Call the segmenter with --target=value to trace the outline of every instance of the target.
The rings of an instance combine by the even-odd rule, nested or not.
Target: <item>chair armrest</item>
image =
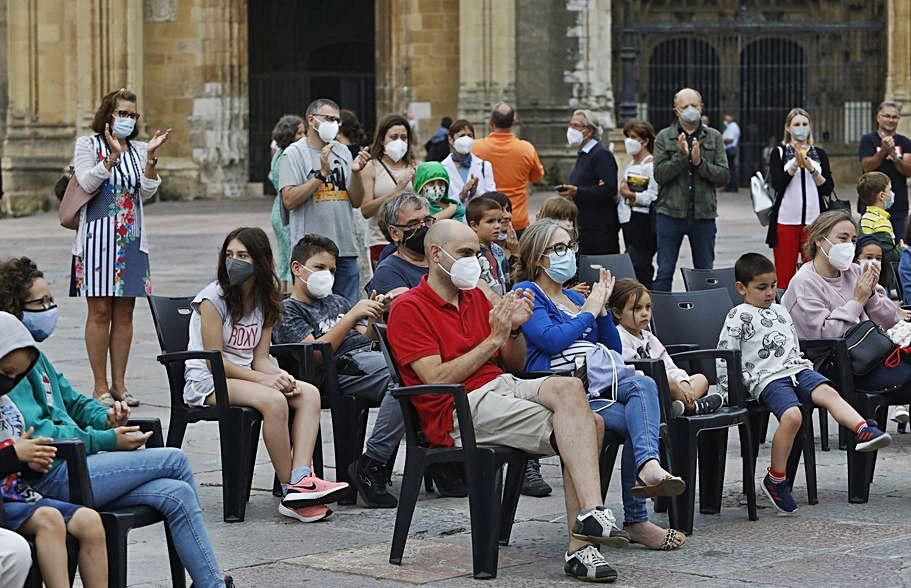
[[[396,388],[392,390],[393,397],[398,398],[409,398],[422,395],[430,395],[467,396],[467,392],[462,384],[427,384],[420,385],[401,387]]]
[[[631,365],[637,370],[641,371],[648,377],[655,381],[658,392],[659,402],[659,406],[661,414],[661,422],[666,423],[672,418],[670,387],[665,366],[663,361],[658,359],[645,359],[625,362],[627,365]]]
[[[92,508],[95,504],[88,471],[85,447],[79,439],[59,439],[50,444],[57,449],[57,457],[62,459],[66,462],[67,466],[69,493],[69,502]]]
[[[164,442],[161,423],[158,418],[132,418],[128,420],[127,425],[132,426],[139,426],[140,432],[144,433],[152,431],[152,434],[146,443],[146,448],[159,448],[164,447]]]
[[[839,392],[850,404],[854,404],[855,397],[854,376],[851,370],[851,363],[845,338],[815,338],[811,339],[799,339],[800,349],[809,355],[810,352],[827,352],[829,356],[829,362],[834,371],[835,386]],[[820,359],[819,355],[815,358],[811,357],[816,365],[816,360]],[[823,361],[821,366],[825,366],[827,362]],[[820,356],[825,359],[825,355]]]
[[[696,350],[700,347],[696,344],[692,343],[684,343],[682,344],[674,344],[666,345],[665,348],[668,353],[672,355],[678,353]]]
[[[225,416],[230,408],[222,352],[215,350],[203,350],[201,351],[184,351],[165,353],[157,356],[156,360],[166,366],[176,362],[184,362],[191,359],[199,359],[208,361],[214,384],[217,411]]]
[[[743,379],[741,365],[741,350],[721,349],[703,349],[673,354],[671,356],[675,361],[688,362],[701,359],[724,359],[728,380],[728,406],[745,406],[746,398],[746,392],[743,385]]]
[[[339,388],[334,353],[329,342],[315,342],[287,344],[274,344],[270,346],[270,356],[289,358],[295,362],[297,367],[296,379],[310,383],[317,386],[330,398],[330,402],[337,406],[341,399],[341,392]],[[322,368],[324,376],[321,381],[317,372],[318,367]]]
[[[809,350],[825,350],[829,351],[836,350],[840,344],[844,345],[846,341],[842,338],[811,338],[809,339],[799,339],[799,343],[801,350],[805,352]]]
[[[572,377],[574,372],[570,370],[556,370],[554,371],[519,371],[514,374],[516,378],[523,379],[534,379],[555,376],[568,377]]]

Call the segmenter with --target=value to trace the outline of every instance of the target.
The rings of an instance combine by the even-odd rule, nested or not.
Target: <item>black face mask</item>
[[[404,238],[403,243],[408,250],[418,255],[424,256],[424,242],[428,229],[426,226],[422,226],[414,231],[411,235]]]
[[[34,358],[31,362],[26,370],[16,377],[10,377],[4,374],[0,374],[0,396],[7,394],[13,390],[32,370],[36,364],[39,356],[37,352],[34,353]]]

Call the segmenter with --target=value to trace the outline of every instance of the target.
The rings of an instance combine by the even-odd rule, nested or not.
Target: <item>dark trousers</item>
[[[908,210],[900,211],[890,211],[890,219],[896,239],[896,240],[905,239],[908,222]]]
[[[656,216],[656,223],[658,267],[653,289],[657,291],[671,291],[675,271],[680,249],[684,236],[688,237],[693,259],[694,269],[713,269],[716,230],[715,219],[701,220],[694,219],[692,213],[686,219],[679,219],[659,213]]]
[[[730,175],[728,184],[725,190],[732,192],[736,192],[738,188],[738,180],[736,167],[737,161],[737,148],[725,150]]]
[[[657,243],[655,223],[655,213],[644,213],[632,211],[630,221],[622,225],[623,234],[627,253],[631,259],[637,279],[641,283],[648,289],[652,289],[654,274],[653,259],[657,251]]]

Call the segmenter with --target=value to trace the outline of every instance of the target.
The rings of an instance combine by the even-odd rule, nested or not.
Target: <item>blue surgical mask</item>
[[[120,139],[126,139],[134,130],[136,121],[131,118],[125,117],[123,118],[115,116],[113,124],[111,128],[112,131],[115,136]]]
[[[576,275],[577,268],[575,255],[571,251],[567,251],[564,255],[558,255],[555,253],[551,253],[547,256],[550,262],[550,266],[544,270],[548,276],[556,282],[562,285]]]
[[[57,323],[59,310],[57,305],[47,309],[38,311],[23,310],[22,322],[31,334],[35,341],[41,342],[48,338],[54,331]]]
[[[889,209],[893,206],[895,199],[895,195],[893,191],[890,191],[886,193],[886,195],[887,199],[885,205],[885,209]]]

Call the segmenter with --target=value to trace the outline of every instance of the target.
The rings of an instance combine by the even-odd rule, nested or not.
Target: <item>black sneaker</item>
[[[465,483],[464,466],[460,463],[438,463],[429,465],[426,469],[426,473],[430,475],[432,479],[437,492],[442,497],[467,497],[468,491]]]
[[[716,393],[712,393],[694,401],[694,409],[693,413],[696,415],[710,414],[716,412],[723,405],[724,401],[721,395]]]
[[[352,484],[368,508],[395,508],[398,500],[388,492],[386,481],[385,464],[363,454],[357,461],[350,464],[348,468],[348,473]]]
[[[630,536],[626,531],[616,527],[614,515],[610,510],[602,506],[599,506],[580,513],[577,517],[572,529],[572,536],[578,540],[598,543],[614,547],[626,547],[630,542]]]
[[[523,495],[535,497],[544,497],[551,494],[552,489],[543,479],[540,472],[540,464],[538,460],[529,460],[526,466],[524,478],[520,492]]]
[[[566,575],[580,580],[594,582],[615,582],[618,576],[615,569],[611,567],[595,545],[589,544],[572,553],[566,553],[564,557],[564,571]]]
[[[228,588],[235,588],[235,585],[232,576],[228,575],[224,576],[225,587]]]

